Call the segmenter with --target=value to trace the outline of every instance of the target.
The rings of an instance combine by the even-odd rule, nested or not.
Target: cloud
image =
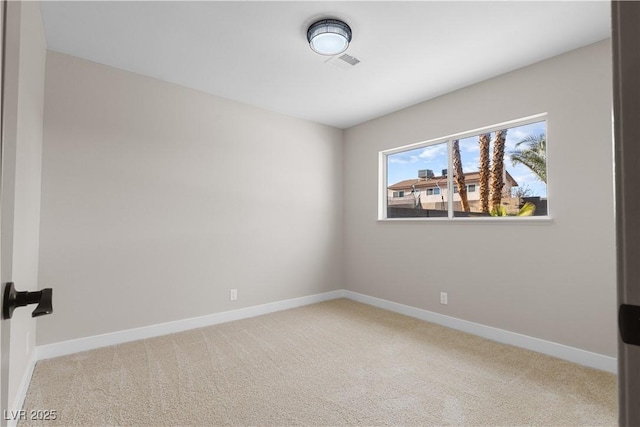
[[[402,164],[409,164],[416,163],[420,160],[417,156],[413,155],[409,156],[400,154],[397,155],[389,156],[389,163]]]
[[[516,144],[529,136],[537,137],[538,135],[546,133],[546,126],[544,122],[538,122],[530,124],[517,127],[510,129],[507,134],[506,145],[507,149],[514,149]]]
[[[532,181],[538,181],[537,177],[534,173],[530,173],[526,174],[514,175],[513,178],[520,184],[526,183],[530,183]]]
[[[432,160],[438,157],[447,155],[447,144],[439,144],[425,147],[422,151],[418,156],[423,159]]]
[[[479,144],[477,143],[473,144],[466,144],[460,148],[462,149],[461,150],[468,153],[472,153],[479,152],[480,150]]]
[[[476,172],[480,169],[478,169],[479,165],[478,162],[474,162],[476,163],[464,163],[463,166],[463,171],[467,173],[470,172]]]
[[[461,153],[462,152],[479,152],[479,136],[471,136],[473,137],[469,137],[462,139],[459,140]]]
[[[530,132],[525,131],[520,128],[513,128],[515,129],[510,129],[507,133],[507,140],[516,140],[516,142],[521,140],[525,138],[526,136],[530,134]]]

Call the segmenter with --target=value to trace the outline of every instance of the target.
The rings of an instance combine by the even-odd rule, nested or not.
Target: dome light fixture
[[[334,19],[323,19],[314,23],[308,28],[307,35],[307,39],[312,50],[321,55],[331,56],[339,54],[343,52],[347,49],[352,38],[352,32],[350,27],[342,21]]]

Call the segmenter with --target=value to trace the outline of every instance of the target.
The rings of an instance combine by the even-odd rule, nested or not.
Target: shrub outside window
[[[545,115],[539,115],[530,118],[413,145],[380,152],[382,179],[380,219],[407,218],[443,218],[548,217],[547,178],[547,124]]]

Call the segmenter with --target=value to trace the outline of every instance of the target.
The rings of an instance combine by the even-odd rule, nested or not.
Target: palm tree
[[[453,165],[455,174],[454,175],[456,180],[458,191],[461,201],[464,212],[469,212],[470,208],[468,202],[465,178],[462,165],[458,140],[454,140],[452,146]]]
[[[480,182],[479,184],[480,204],[481,212],[485,213],[489,213],[489,187],[490,165],[490,134],[483,134],[479,136],[480,161],[479,162],[479,178]]]
[[[502,196],[502,192],[504,185],[503,174],[504,176],[504,159],[505,145],[507,130],[499,130],[495,132],[491,176],[491,206],[495,207],[500,205]]]
[[[515,149],[509,153],[513,165],[522,164],[531,170],[542,182],[547,183],[546,158],[546,134],[541,134],[538,136],[529,135],[521,141],[516,144]],[[525,148],[518,148],[522,145],[525,145]]]

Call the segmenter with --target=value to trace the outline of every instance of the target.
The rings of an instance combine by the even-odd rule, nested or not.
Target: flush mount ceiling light
[[[345,23],[339,20],[333,19],[324,19],[314,23],[308,28],[307,35],[307,39],[312,50],[319,54],[328,56],[340,54],[346,50],[352,38],[352,32],[350,27]]]

